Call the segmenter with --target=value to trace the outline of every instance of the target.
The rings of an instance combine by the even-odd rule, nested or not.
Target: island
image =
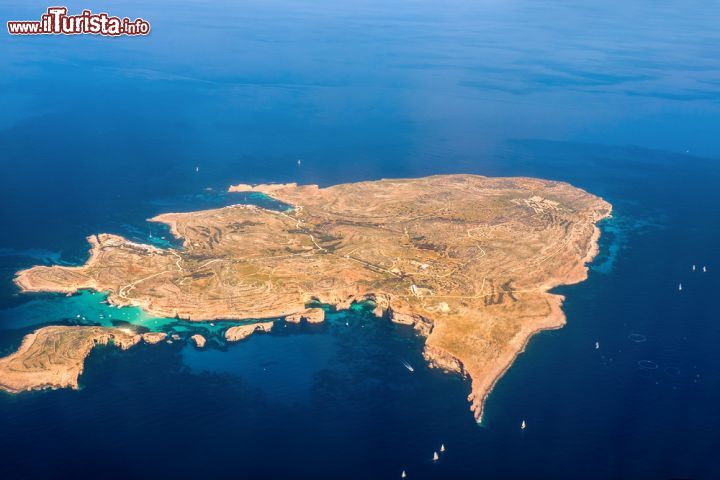
[[[40,329],[24,337],[19,349],[7,357],[0,359],[0,388],[12,393],[33,389],[78,388],[78,379],[83,370],[85,358],[96,345],[106,345],[110,343],[124,350],[129,348],[140,342],[143,337],[128,329],[78,326],[48,326]]]
[[[268,322],[264,322],[235,326],[228,328],[225,333],[225,337],[227,341],[232,342],[243,340],[256,332],[269,332],[273,329],[274,322],[270,321]]]
[[[194,343],[196,347],[201,349],[205,347],[206,342],[206,338],[202,335],[198,334],[193,334],[190,338],[193,343]]]
[[[309,308],[299,312],[289,315],[285,317],[285,321],[291,323],[300,323],[301,321],[305,321],[309,323],[322,323],[325,319],[325,313],[323,309],[315,307],[316,308]]]
[[[167,334],[163,332],[148,332],[143,334],[142,333],[142,338],[145,343],[152,345],[159,343],[167,338]]]
[[[234,185],[229,192],[259,192],[287,205],[283,211],[243,204],[189,213],[165,213],[150,220],[165,223],[182,243],[182,248],[163,248],[132,242],[118,235],[102,234],[90,237],[90,259],[83,266],[38,266],[19,272],[14,281],[22,290],[73,293],[85,288],[108,292],[108,301],[117,306],[135,305],[154,315],[198,321],[268,319],[323,321],[316,304],[347,308],[354,302],[372,302],[376,316],[413,327],[425,338],[424,355],[430,365],[466,376],[470,381],[469,405],[480,422],[485,397],[535,333],[564,325],[563,297],[550,291],[556,286],[578,283],[587,277],[587,264],[596,255],[599,235],[598,222],[612,213],[609,202],[564,182],[527,178],[494,178],[472,175],[441,175],[414,179],[390,179],[343,184],[322,188],[310,184]],[[257,331],[270,331],[273,321],[230,327],[225,338],[238,341]],[[0,362],[0,385],[6,385],[11,371]],[[14,362],[14,375],[24,365]]]

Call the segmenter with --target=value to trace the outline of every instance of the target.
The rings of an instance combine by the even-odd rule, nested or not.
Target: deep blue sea
[[[720,287],[720,3],[709,1],[593,0],[574,2],[543,0],[431,1],[427,0],[77,1],[66,2],[72,14],[85,8],[151,21],[152,35],[140,38],[12,37],[0,31],[0,356],[15,350],[24,334],[49,324],[124,324],[179,333],[184,340],[124,351],[99,347],[89,357],[79,390],[0,395],[0,478],[233,478],[394,479],[405,469],[409,479],[615,479],[720,478],[720,311],[717,297]],[[528,175],[571,182],[612,202],[615,216],[602,225],[601,251],[585,283],[559,289],[566,297],[567,326],[537,335],[489,396],[482,425],[477,425],[467,407],[468,382],[424,366],[421,339],[408,328],[378,321],[362,305],[349,312],[331,312],[325,325],[288,326],[229,346],[222,339],[224,323],[193,325],[151,317],[136,309],[108,309],[97,292],[77,295],[20,294],[12,282],[15,271],[37,264],[77,264],[87,258],[87,234],[110,232],[165,246],[174,243],[167,231],[144,220],[161,212],[204,209],[254,199],[223,193],[229,184],[292,181],[324,185],[378,178],[420,176],[442,173],[473,173],[495,176]],[[30,0],[0,1],[0,20],[37,19],[50,4]],[[185,339],[195,330],[209,336],[207,348],[198,351]],[[442,443],[448,449],[435,464],[431,455]]]

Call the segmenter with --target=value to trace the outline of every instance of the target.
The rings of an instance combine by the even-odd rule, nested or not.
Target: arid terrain
[[[374,301],[376,315],[415,327],[426,338],[425,357],[435,366],[466,375],[472,380],[470,406],[479,421],[485,396],[536,331],[563,326],[562,297],[548,292],[555,286],[579,282],[586,278],[586,263],[596,255],[599,231],[595,224],[612,212],[606,201],[565,183],[526,178],[491,178],[469,175],[450,175],[413,179],[364,182],[327,187],[287,185],[236,185],[229,190],[262,192],[292,207],[282,212],[244,205],[187,213],[167,213],[150,220],[167,224],[184,245],[179,249],[163,249],[131,242],[116,235],[102,234],[90,237],[91,255],[85,266],[39,266],[17,273],[16,282],[23,290],[73,293],[82,288],[109,292],[108,302],[118,305],[136,305],[155,315],[199,321],[221,319],[322,319],[305,311],[309,304],[322,303],[346,309],[353,301]],[[19,352],[0,360],[0,386],[10,391],[76,385],[82,362],[94,342],[106,342],[99,327],[49,327],[53,336],[46,338],[42,330],[27,336]],[[44,377],[42,371],[66,370],[67,362],[80,364],[55,382]],[[18,376],[23,369],[32,370],[33,375]]]
[[[13,393],[29,389],[54,388],[78,388],[78,379],[83,370],[85,358],[96,345],[105,345],[111,342],[123,349],[129,348],[141,341],[142,336],[129,331],[114,328],[92,327],[83,327],[52,326],[42,328],[26,336],[18,350],[9,356],[0,359],[0,388]]]

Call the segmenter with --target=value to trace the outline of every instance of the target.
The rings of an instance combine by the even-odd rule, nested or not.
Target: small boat
[[[705,266],[703,266],[703,273],[707,272],[707,267]]]
[[[401,478],[405,478],[407,477],[406,472],[404,469],[401,474]]]
[[[439,460],[439,456],[437,452],[434,452],[433,457],[433,461],[437,462]]]
[[[596,341],[595,344],[595,349],[599,349],[600,347],[599,342]]]
[[[678,291],[682,291],[682,283],[680,283],[678,289]]]
[[[402,363],[408,371],[412,372],[410,373],[414,372],[414,368],[407,362],[406,361],[402,361]]]
[[[195,171],[198,172],[199,172],[199,167],[196,166],[196,167]]]
[[[301,166],[301,161],[299,158],[297,161],[297,165],[300,166]]]
[[[445,448],[444,444],[441,444],[440,451],[441,453],[445,452]]]
[[[525,430],[526,428],[526,423],[524,419],[521,424],[521,430]]]
[[[696,270],[696,266],[694,263],[692,266],[692,271],[695,271]]]

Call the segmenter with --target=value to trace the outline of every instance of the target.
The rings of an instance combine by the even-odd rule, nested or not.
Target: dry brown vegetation
[[[484,397],[535,331],[562,326],[561,297],[547,293],[551,287],[582,281],[586,275],[585,263],[596,254],[598,231],[595,222],[609,215],[612,207],[602,199],[564,183],[526,178],[491,178],[468,175],[450,175],[416,179],[364,182],[327,187],[287,185],[235,186],[230,191],[260,191],[294,207],[284,213],[241,205],[199,212],[163,214],[151,220],[168,224],[175,235],[184,240],[183,249],[163,249],[137,244],[111,234],[89,238],[92,245],[91,259],[82,267],[36,267],[20,272],[15,280],[24,290],[73,292],[86,287],[109,292],[109,302],[120,305],[137,305],[154,314],[196,320],[282,317],[303,312],[310,301],[345,306],[354,300],[371,300],[377,303],[376,313],[414,326],[427,337],[425,355],[435,365],[471,376],[472,382],[471,407],[480,419]]]
[[[24,338],[20,347],[16,352],[0,360],[0,388],[12,392],[18,392],[30,389],[57,388],[78,388],[78,379],[83,370],[84,361],[94,346],[107,344],[111,342],[124,350],[138,343],[141,339],[140,335],[113,328],[73,326],[51,326],[42,328]]]

